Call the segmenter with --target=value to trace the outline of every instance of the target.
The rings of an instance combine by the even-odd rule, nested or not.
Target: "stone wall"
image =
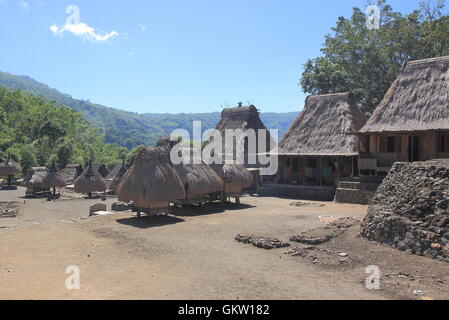
[[[302,186],[291,185],[273,184],[263,184],[259,190],[259,194],[266,196],[281,197],[296,199],[308,200],[321,201],[333,201],[335,196],[335,188],[331,187],[324,187]]]
[[[449,262],[449,166],[444,162],[431,161],[419,163],[396,163],[371,200],[367,215],[362,225],[361,235],[368,239],[387,244],[404,251]]]

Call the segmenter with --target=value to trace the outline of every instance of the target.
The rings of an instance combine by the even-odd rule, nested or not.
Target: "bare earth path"
[[[43,224],[30,224],[32,207],[47,206],[40,200],[28,200],[23,215],[28,217],[23,225],[0,219],[0,227],[9,224],[8,228],[0,228],[0,299],[385,299],[413,298],[411,289],[405,285],[399,285],[402,289],[370,291],[361,283],[366,277],[364,267],[372,261],[366,261],[348,270],[343,268],[327,268],[312,264],[307,260],[285,254],[287,248],[267,251],[233,241],[237,233],[267,235],[287,241],[290,236],[323,225],[317,216],[363,216],[367,208],[363,206],[326,203],[324,207],[292,207],[291,200],[272,198],[244,197],[244,207],[232,207],[224,211],[218,208],[187,210],[180,212],[176,216],[136,219],[128,212],[111,216],[69,221],[87,214],[86,200],[68,200],[53,209],[50,202]],[[433,268],[438,280],[443,279],[449,266],[428,259],[406,255],[381,246],[380,250],[387,250],[395,260],[395,254],[422,267]],[[81,290],[67,290],[65,268],[73,264],[80,268],[81,278]],[[444,292],[449,292],[443,283],[442,287],[432,293],[435,298],[444,298]],[[61,214],[63,222],[49,218],[57,216],[65,206],[70,213]],[[362,254],[367,249],[355,246],[354,254]],[[378,257],[374,254],[372,265]],[[365,242],[371,248],[378,247]]]

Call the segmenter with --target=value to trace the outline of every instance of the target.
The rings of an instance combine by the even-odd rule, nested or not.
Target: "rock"
[[[340,253],[339,256],[342,257],[346,257],[349,255],[346,253]]]
[[[413,293],[415,295],[421,295],[424,293],[420,290],[414,290]]]
[[[250,235],[252,236],[247,236],[238,234],[235,238],[235,241],[240,242],[247,244],[251,244],[256,247],[261,248],[268,250],[276,248],[282,248],[290,246],[290,244],[282,241],[278,239],[258,236]]]
[[[115,211],[120,212],[131,210],[131,205],[123,202],[117,202],[113,204],[112,203],[111,210]]]
[[[91,215],[96,212],[99,211],[106,211],[107,209],[107,208],[106,204],[98,203],[97,204],[91,205],[90,208],[89,214]]]

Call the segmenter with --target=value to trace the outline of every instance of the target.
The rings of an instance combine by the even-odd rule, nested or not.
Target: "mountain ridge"
[[[204,129],[214,128],[220,117],[220,111],[205,113],[137,113],[109,107],[83,100],[73,98],[71,94],[63,93],[26,75],[16,75],[5,72],[0,72],[0,85],[10,90],[21,90],[48,100],[53,100],[59,104],[67,106],[82,113],[88,122],[97,128],[104,137],[106,143],[110,143],[130,149],[139,145],[154,145],[159,138],[169,135],[175,129],[185,129],[191,132],[192,122],[196,120],[201,121]],[[268,129],[279,129],[279,138],[286,131],[298,112],[279,113],[271,112],[266,113],[262,112],[260,116]]]

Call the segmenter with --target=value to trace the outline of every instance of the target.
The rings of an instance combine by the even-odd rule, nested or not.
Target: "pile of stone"
[[[19,211],[18,208],[18,204],[15,202],[1,202],[0,205],[0,218],[13,218],[17,216]]]
[[[111,210],[119,212],[127,211],[132,209],[132,206],[130,204],[122,202],[117,202],[113,204],[112,203]]]
[[[248,236],[238,234],[235,239],[235,241],[247,244],[251,244],[256,247],[264,249],[269,250],[277,248],[282,248],[290,246],[290,244],[282,241],[278,239],[266,237],[252,235]]]
[[[362,224],[361,234],[368,239],[390,245],[403,251],[449,262],[449,166],[445,163],[434,162],[410,163],[396,163],[370,202],[368,213]]]

